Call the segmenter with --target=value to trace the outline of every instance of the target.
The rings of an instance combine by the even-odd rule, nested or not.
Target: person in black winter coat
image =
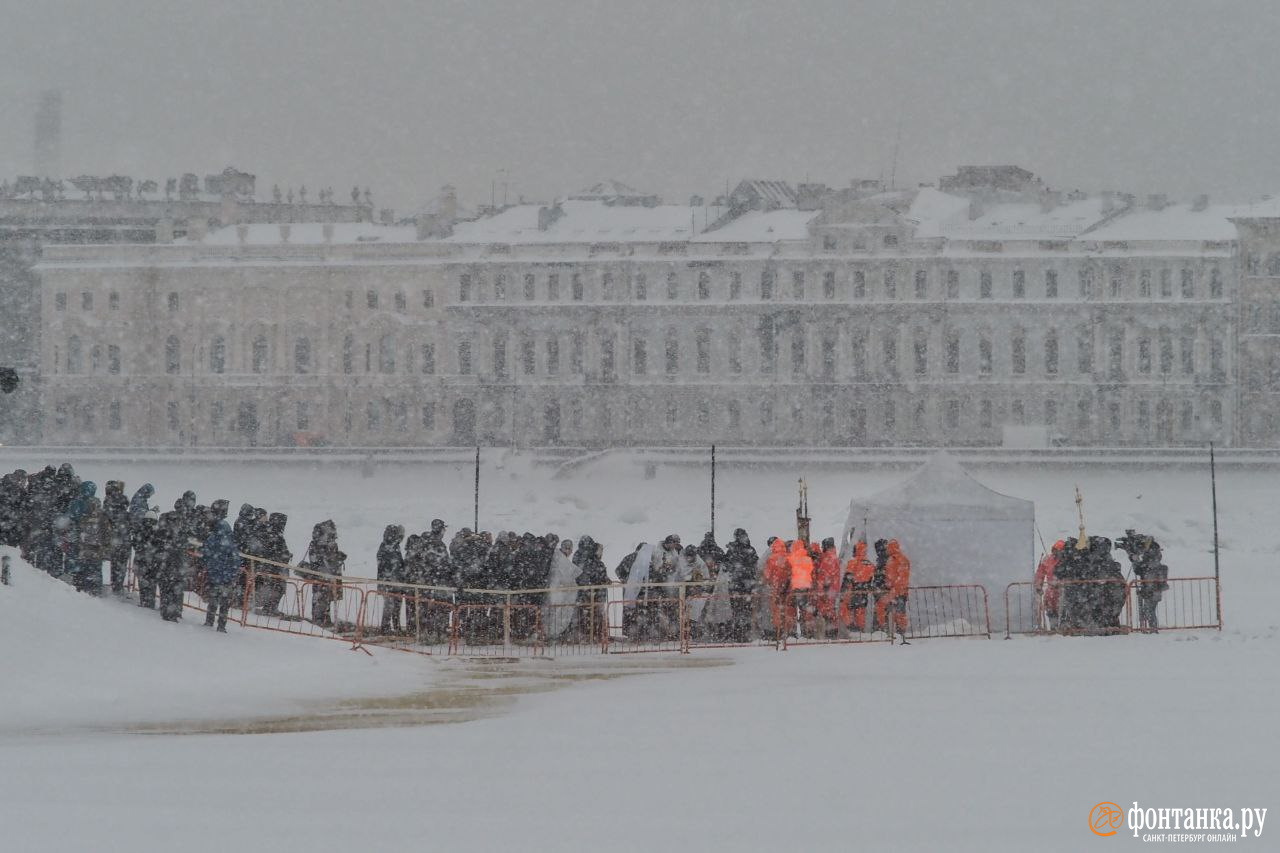
[[[319,574],[312,586],[312,620],[317,626],[332,627],[335,623],[331,611],[331,604],[342,597],[340,576],[344,573],[346,554],[338,548],[336,526],[331,519],[315,524],[304,565]]]
[[[261,614],[272,616],[280,615],[280,605],[287,588],[286,580],[291,572],[287,567],[293,558],[284,537],[284,532],[287,522],[287,515],[280,513],[270,513],[265,523],[263,531],[250,537],[261,550],[260,556],[272,562],[254,564],[254,583],[256,607]]]
[[[597,643],[605,636],[608,589],[579,589],[578,596],[579,628],[588,642]],[[603,545],[596,543],[591,536],[582,536],[571,561],[580,568],[576,580],[578,587],[606,587],[610,582],[606,566],[603,561]]]
[[[138,588],[140,606],[151,609],[155,608],[161,573],[167,557],[167,545],[163,533],[159,527],[159,512],[154,509],[148,509],[131,531],[131,543],[134,554],[134,573]]]
[[[749,642],[753,637],[753,600],[759,588],[760,571],[759,556],[744,528],[737,528],[734,533],[734,539],[724,551],[723,564],[730,573],[730,585],[732,620],[730,635],[733,642]]]
[[[109,581],[111,592],[122,595],[124,589],[124,582],[130,556],[131,546],[129,532],[129,500],[125,494],[123,481],[111,480],[106,483],[102,505],[104,517],[109,528],[109,543],[106,557],[109,562]]]
[[[389,525],[385,528],[382,540],[376,555],[378,580],[394,583],[399,582],[404,576],[404,558],[401,552],[401,543],[406,533],[401,525]],[[383,593],[382,602],[381,629],[383,633],[401,630],[399,590],[393,586],[379,585],[379,591]]]

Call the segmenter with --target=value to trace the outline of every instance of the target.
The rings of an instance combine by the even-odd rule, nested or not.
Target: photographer
[[[1168,568],[1163,562],[1161,548],[1153,537],[1136,533],[1134,529],[1127,529],[1124,537],[1116,539],[1116,546],[1128,554],[1135,576],[1138,580],[1137,588],[1139,603],[1139,630],[1153,632],[1158,631],[1157,607],[1162,598],[1163,592],[1168,589]]]

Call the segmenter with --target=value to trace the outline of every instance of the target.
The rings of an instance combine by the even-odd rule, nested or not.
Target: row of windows
[[[1192,299],[1203,294],[1206,286],[1209,298],[1223,298],[1223,279],[1220,267],[1214,265],[1202,277],[1193,267],[1138,269],[1136,279],[1124,266],[1103,270],[1090,267],[1076,271],[1077,298],[1087,301],[1102,296],[1095,286],[1095,278],[1105,271],[1109,298],[1175,298]],[[711,299],[717,283],[711,272],[703,269],[688,281],[675,270],[652,282],[646,272],[622,276],[608,270],[598,275],[598,296],[603,301],[627,300],[646,301],[660,297],[677,302],[691,295],[702,301]],[[869,283],[880,286],[876,296],[891,301],[908,297],[924,301],[939,295],[945,299],[961,299],[962,271],[955,269],[944,270],[940,278],[924,268],[908,271],[892,266],[877,272]],[[811,296],[805,270],[782,271],[767,268],[760,273],[753,296],[765,301],[786,297],[803,301]],[[1013,269],[997,281],[996,273],[985,269],[977,271],[975,296],[979,299],[995,299],[998,291],[1001,298],[1029,299],[1027,270]],[[541,293],[550,302],[561,301],[561,274],[548,273],[540,284],[535,273],[523,274],[523,301],[536,301]],[[458,279],[458,302],[484,301],[488,294],[483,289],[484,281],[480,276],[463,272]],[[1042,271],[1040,290],[1031,296],[1049,299],[1062,298],[1065,289],[1058,270],[1050,269]],[[869,272],[856,268],[847,281],[850,299],[868,299]],[[744,298],[742,271],[732,270],[726,275],[727,290],[720,294],[732,302]],[[827,269],[819,274],[822,300],[836,300],[838,290],[837,271]],[[584,273],[571,273],[567,292],[572,301],[585,301],[587,294]],[[505,273],[493,277],[493,301],[508,301],[512,293]]]
[[[80,306],[83,311],[93,311],[95,303],[95,293],[91,291],[83,291],[80,295]],[[176,292],[169,292],[166,298],[166,304],[169,312],[176,313],[180,306],[180,295]],[[68,294],[64,292],[57,292],[54,297],[55,309],[60,312],[68,310]],[[120,294],[115,291],[109,291],[107,295],[107,305],[109,311],[118,311],[120,307]]]
[[[893,434],[906,427],[923,437],[934,426],[947,432],[975,426],[988,431],[1004,423],[1023,425],[1033,423],[1055,428],[1087,432],[1100,427],[1116,436],[1125,431],[1122,403],[1110,400],[1099,414],[1092,398],[1078,398],[1072,412],[1064,411],[1065,401],[1044,399],[1039,410],[1031,413],[1022,399],[1010,400],[1007,412],[989,399],[973,401],[950,398],[937,401],[935,419],[930,419],[927,401],[917,400],[903,412],[893,398],[879,402],[879,430]],[[796,432],[804,430],[807,417],[816,417],[827,434],[866,438],[868,408],[859,402],[850,405],[838,421],[835,401],[823,400],[816,412],[798,404],[783,410],[771,398],[758,402],[757,425],[768,432],[781,427]],[[1154,425],[1161,440],[1199,440],[1200,432],[1194,401],[1138,400],[1132,403],[1130,432],[1148,436]],[[367,433],[409,433],[412,428],[434,433],[437,421],[435,401],[369,400],[361,410],[360,427]],[[256,434],[261,427],[255,403],[242,403],[230,419],[222,401],[215,401],[209,406],[208,427],[214,431],[230,430]],[[663,424],[669,429],[713,426],[712,405],[704,398],[685,406],[668,399],[663,410]],[[544,439],[557,440],[560,436],[562,410],[568,410],[568,426],[576,432],[582,429],[584,404],[577,398],[565,402],[549,401],[542,408]],[[69,410],[76,413],[76,429],[91,430],[96,427],[96,406],[78,400],[60,401],[54,408],[54,427],[64,430],[69,424]],[[300,431],[312,430],[319,406],[299,400],[284,417],[291,417],[293,427]],[[742,403],[730,399],[714,425],[735,433],[743,428]],[[475,429],[475,410],[468,400],[454,406],[454,431]],[[647,427],[653,409],[647,401],[635,401],[629,421],[633,432]],[[1199,412],[1215,430],[1223,425],[1223,402],[1212,398]],[[190,422],[183,422],[178,401],[166,402],[166,429],[175,434]],[[107,404],[106,429],[122,430],[121,404],[115,400]],[[612,429],[607,405],[592,413],[603,431]],[[349,434],[357,424],[351,408],[344,410],[343,427]],[[506,413],[500,405],[489,408],[489,420],[502,424]],[[1098,413],[1104,421],[1095,423]]]
[[[920,329],[909,340],[910,371],[921,377],[936,372],[959,375],[967,365],[980,376],[994,376],[996,341],[990,333],[979,333],[968,364],[963,332],[949,329],[943,333],[941,359],[931,360],[929,331]],[[1197,375],[1196,330],[1188,328],[1176,336],[1167,328],[1154,335],[1140,335],[1132,349],[1133,367],[1139,375]],[[540,365],[548,376],[558,375],[564,366],[572,375],[585,372],[586,338],[582,332],[574,332],[562,360],[561,337],[551,336],[539,341],[526,335],[518,341],[518,368],[524,376],[536,375]],[[656,341],[645,335],[632,336],[631,373],[640,377],[656,371],[672,375],[682,371],[682,338],[673,326]],[[364,373],[396,374],[398,347],[396,337],[388,334],[358,349],[354,335],[344,336],[339,364],[343,374],[354,374],[361,360]],[[1047,376],[1058,376],[1062,366],[1062,345],[1057,330],[1050,329],[1041,337],[1038,368]],[[1027,333],[1015,327],[1005,339],[1011,375],[1028,374],[1029,352]],[[404,371],[433,375],[437,372],[436,345],[430,341],[407,348]],[[709,376],[713,368],[712,329],[705,326],[694,331],[692,370]],[[1087,327],[1075,332],[1076,373],[1091,375],[1095,369],[1094,329]],[[121,354],[118,345],[91,346],[89,373],[120,374]],[[1106,339],[1107,373],[1118,378],[1125,372],[1125,331],[1113,328]],[[879,368],[888,376],[899,374],[901,336],[893,332],[880,338]],[[809,371],[809,332],[802,329],[791,334],[790,358],[793,375],[806,376]],[[767,375],[777,371],[779,354],[777,334],[767,327],[760,336],[758,371]],[[840,359],[836,337],[827,334],[818,341],[818,368],[824,377],[835,378]],[[311,338],[299,337],[292,342],[292,373],[311,374],[317,369]],[[733,333],[724,336],[724,360],[718,366],[732,374],[744,373],[743,337]],[[865,336],[852,337],[846,364],[850,375],[865,376],[870,373]],[[249,370],[257,375],[271,371],[270,345],[265,334],[252,339],[249,357]],[[599,340],[600,371],[605,378],[615,378],[619,367],[616,341],[607,335]],[[183,348],[179,337],[170,334],[164,343],[164,371],[172,376],[183,373]],[[511,368],[506,335],[494,338],[491,365],[494,376],[507,379]],[[457,345],[457,373],[466,377],[477,372],[474,341],[464,340]],[[209,346],[209,372],[222,375],[227,369],[227,339],[217,335]],[[65,369],[68,374],[84,374],[83,343],[75,334],[67,342]],[[1223,341],[1215,336],[1208,343],[1209,371],[1216,376],[1225,371]],[[651,353],[661,364],[650,364]]]

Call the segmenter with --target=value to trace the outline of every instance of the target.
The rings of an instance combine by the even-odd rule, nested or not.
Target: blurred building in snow
[[[23,378],[19,391],[0,400],[0,444],[41,442],[40,382],[45,371],[39,363],[41,318],[40,288],[32,269],[47,246],[63,244],[151,244],[191,236],[197,238],[234,222],[353,222],[374,220],[372,202],[364,193],[340,205],[328,191],[313,193],[310,202],[289,187],[263,202],[255,197],[255,176],[229,168],[201,179],[196,174],[153,180],[117,175],[103,177],[84,175],[59,180],[43,174],[0,180],[0,366],[14,366]],[[37,164],[55,165],[60,116],[56,92],[43,98],[37,120]]]
[[[520,204],[461,221],[451,189],[411,224],[335,223],[238,224],[151,245],[48,246],[40,265],[43,434],[47,442],[156,446],[331,445],[561,445],[587,447],[682,444],[995,446],[1010,427],[1041,427],[1054,443],[1083,446],[1277,445],[1280,439],[1280,205],[1240,207],[1052,191],[1017,167],[963,167],[940,188],[889,190],[872,180],[841,188],[746,180],[715,203],[667,204],[622,184],[602,183],[549,205]]]

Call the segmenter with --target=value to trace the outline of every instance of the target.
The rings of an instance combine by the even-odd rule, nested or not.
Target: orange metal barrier
[[[688,648],[683,595],[670,598],[669,593],[677,590],[651,588],[644,591],[663,595],[643,595],[637,599],[609,601],[607,607],[607,620],[610,638],[607,650],[611,653],[662,652],[685,652]]]
[[[461,656],[502,657],[540,656],[546,646],[541,605],[524,603],[517,604],[495,599],[491,602],[456,605],[454,609],[455,618],[451,654]]]
[[[596,654],[606,651],[610,640],[607,619],[607,588],[579,591],[579,601],[562,604],[543,604],[542,620],[547,654],[557,656]]]
[[[1004,595],[1005,617],[1005,638],[1009,639],[1013,634],[1024,634],[1047,633],[1049,629],[1042,599],[1036,593],[1033,581],[1008,583]]]
[[[777,646],[778,638],[774,630],[767,594],[730,594],[722,597],[702,592],[685,597],[691,613],[687,644],[689,648],[722,648],[761,645]],[[715,611],[717,607],[728,609],[728,619],[724,619],[724,613]],[[700,609],[700,618],[694,618]]]
[[[991,631],[988,595],[984,586],[977,584],[910,586],[906,606],[908,626],[905,634],[908,639],[985,636],[990,639]]]
[[[373,590],[365,593],[364,617],[359,633],[361,642],[431,655],[447,655],[451,651],[454,616],[454,602],[443,598],[443,593],[425,590],[401,591]]]
[[[1221,629],[1221,597],[1220,586],[1215,578],[1207,577],[1168,578],[1165,584],[1134,579],[1130,584],[1132,595],[1137,604],[1137,630],[1146,632],[1161,630],[1198,629]]]

